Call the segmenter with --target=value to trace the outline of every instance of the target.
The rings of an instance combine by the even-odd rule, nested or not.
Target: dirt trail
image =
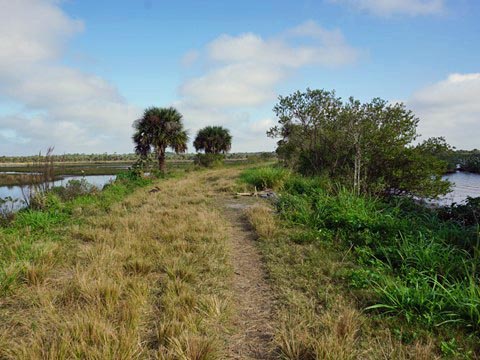
[[[273,359],[272,339],[273,334],[272,323],[272,313],[273,305],[272,290],[266,279],[266,274],[260,254],[254,243],[255,235],[251,229],[244,215],[244,209],[249,206],[249,201],[244,199],[228,199],[222,205],[225,210],[225,215],[231,224],[231,234],[230,238],[231,258],[235,273],[232,286],[235,298],[236,314],[233,321],[235,331],[231,336],[227,350],[230,359]]]

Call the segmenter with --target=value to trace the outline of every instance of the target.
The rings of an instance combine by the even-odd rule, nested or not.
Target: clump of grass
[[[251,224],[255,229],[258,235],[266,239],[275,237],[278,231],[278,226],[272,212],[272,208],[263,204],[256,204],[251,207],[247,208],[245,212],[248,219]]]
[[[101,190],[95,186],[91,184],[84,178],[78,180],[74,179],[70,180],[63,186],[54,187],[51,191],[64,201],[72,200],[77,197],[97,193]]]
[[[245,170],[241,175],[240,178],[242,181],[254,187],[258,190],[271,189],[278,189],[282,188],[285,182],[291,175],[290,171],[284,168],[280,167],[262,167],[258,168],[253,168]]]

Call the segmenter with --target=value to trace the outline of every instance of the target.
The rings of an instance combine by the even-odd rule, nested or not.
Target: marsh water
[[[471,173],[458,171],[458,172],[446,175],[444,178],[448,180],[453,183],[452,192],[440,198],[437,203],[441,205],[450,205],[453,203],[459,204],[465,201],[467,197],[480,197],[480,174]]]
[[[84,176],[63,176],[62,180],[57,180],[53,182],[52,186],[62,186],[66,185],[68,181],[73,180],[78,180],[85,179],[89,183],[100,189],[102,189],[104,185],[116,179],[116,175],[86,175]],[[15,186],[0,186],[0,199],[9,197],[13,199],[17,199],[21,200],[24,198],[24,194],[22,191],[22,187],[13,185]],[[13,206],[17,209],[22,207],[22,203],[17,203]],[[5,206],[9,206],[8,202]]]
[[[465,172],[457,172],[444,176],[453,183],[452,192],[435,201],[436,204],[444,206],[454,203],[462,203],[468,196],[473,197],[480,197],[480,174],[469,173]],[[96,175],[74,176],[65,175],[61,180],[55,181],[53,185],[56,186],[63,186],[70,180],[77,180],[84,179],[93,185],[101,189],[106,184],[114,180],[117,176],[113,175]],[[0,186],[0,198],[10,197],[13,199],[23,199],[22,188],[19,186]],[[0,174],[10,174],[13,172],[4,172],[0,171]],[[21,205],[16,205],[17,207],[21,207]]]

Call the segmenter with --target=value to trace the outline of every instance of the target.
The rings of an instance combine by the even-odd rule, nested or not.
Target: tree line
[[[430,138],[418,143],[417,127],[419,119],[401,103],[391,104],[379,98],[364,103],[352,97],[344,101],[333,91],[307,89],[303,92],[297,91],[287,96],[280,96],[273,110],[279,122],[266,133],[269,137],[278,138],[276,153],[284,165],[304,175],[327,176],[337,182],[351,188],[357,194],[387,195],[392,194],[406,194],[427,197],[435,197],[448,192],[451,184],[442,177],[451,167],[453,149],[442,137]],[[187,151],[188,134],[184,128],[181,113],[173,108],[150,107],[146,109],[142,117],[134,122],[134,134],[135,152],[143,159],[154,153],[160,170],[165,171],[166,150],[170,147],[177,155]],[[207,165],[224,156],[231,148],[232,137],[228,129],[218,126],[207,126],[198,132],[192,144],[199,153],[195,158],[201,164]],[[478,169],[480,157],[476,152],[461,164],[466,169]]]

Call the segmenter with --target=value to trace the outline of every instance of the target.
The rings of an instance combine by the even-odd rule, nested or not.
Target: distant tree
[[[173,149],[177,154],[186,152],[187,148],[188,135],[183,126],[182,120],[182,116],[176,109],[171,107],[167,108],[150,107],[145,110],[142,118],[135,121],[133,125],[135,132],[132,138],[135,144],[135,152],[143,158],[147,158],[150,152],[154,151],[158,161],[159,170],[165,171],[165,157],[167,148]]]
[[[224,128],[220,126],[207,126],[198,132],[193,144],[197,152],[203,150],[207,154],[214,154],[227,153],[231,148],[232,137],[230,134],[229,130]]]
[[[377,98],[365,104],[351,97],[345,103],[331,91],[307,89],[306,92],[296,92],[289,96],[279,98],[279,102],[274,108],[279,124],[267,132],[268,136],[280,138],[277,149],[278,156],[289,166],[304,174],[326,174],[335,179],[351,185],[356,193],[407,193],[431,197],[448,192],[450,184],[441,177],[446,170],[446,162],[439,159],[437,154],[447,152],[450,148],[442,138],[430,139],[419,145],[414,145],[417,135],[418,118],[402,104],[389,104],[385,101]]]

